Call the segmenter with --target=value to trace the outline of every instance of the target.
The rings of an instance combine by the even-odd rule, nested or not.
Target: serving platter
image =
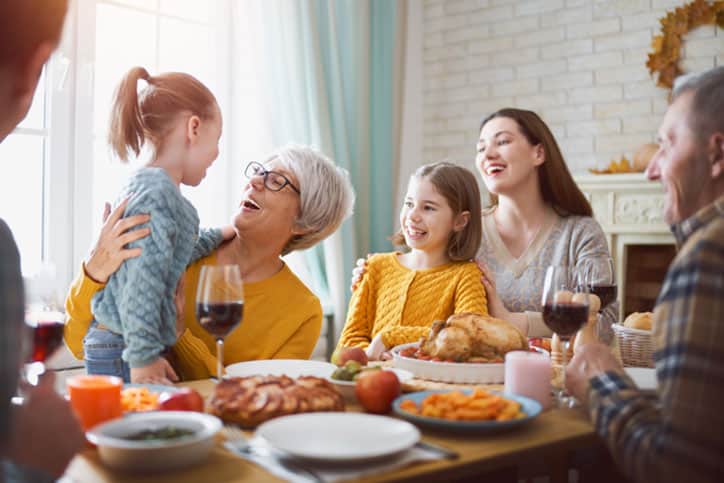
[[[241,377],[259,375],[273,375],[278,376],[285,375],[292,378],[296,378],[300,376],[313,376],[323,378],[328,378],[336,368],[335,365],[327,362],[310,360],[282,359],[273,359],[269,360],[259,360],[242,362],[236,363],[226,366],[226,377]]]
[[[414,374],[416,378],[449,383],[464,384],[495,384],[504,382],[504,363],[468,363],[440,362],[417,359],[400,355],[400,351],[404,350],[410,347],[418,347],[418,343],[410,343],[397,346],[391,350],[395,367],[409,371]]]
[[[531,398],[506,393],[501,395],[507,399],[516,401],[521,404],[521,411],[527,415],[523,418],[504,421],[491,421],[487,420],[475,421],[463,421],[424,416],[411,413],[402,409],[401,404],[407,400],[411,400],[419,406],[426,397],[432,394],[446,393],[451,391],[422,391],[399,396],[393,403],[393,410],[395,414],[417,425],[436,430],[451,432],[483,434],[509,430],[526,424],[538,416],[542,409],[541,404]],[[466,394],[470,394],[472,390],[462,390]]]

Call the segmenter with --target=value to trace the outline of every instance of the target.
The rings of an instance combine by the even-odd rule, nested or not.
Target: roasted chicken
[[[469,313],[454,314],[445,321],[435,321],[432,326],[429,335],[421,339],[420,349],[428,355],[442,359],[448,359],[462,362],[478,359],[482,361],[502,358],[508,352],[514,350],[524,350],[528,348],[527,338],[515,327],[507,321],[488,316]]]

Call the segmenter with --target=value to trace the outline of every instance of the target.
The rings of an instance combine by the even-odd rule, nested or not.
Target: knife
[[[457,452],[441,446],[427,442],[422,441],[418,441],[415,446],[419,448],[437,453],[444,457],[446,459],[452,460],[456,459],[460,456]]]

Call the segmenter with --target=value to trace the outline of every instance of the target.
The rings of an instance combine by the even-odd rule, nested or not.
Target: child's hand
[[[236,231],[233,225],[227,225],[222,227],[221,228],[222,236],[224,241],[228,241],[236,237]]]
[[[365,351],[367,355],[369,360],[379,360],[382,355],[387,349],[382,339],[381,333],[378,333],[373,339],[368,347]]]
[[[178,383],[179,379],[174,370],[167,360],[159,356],[156,360],[145,366],[137,368],[130,368],[131,383],[148,383],[166,385],[173,385],[174,381]]]
[[[128,196],[111,212],[109,203],[105,204],[103,217],[104,223],[95,246],[92,250],[88,260],[84,264],[86,274],[95,281],[101,283],[106,283],[110,277],[121,265],[126,259],[137,257],[141,254],[141,248],[125,248],[127,244],[150,235],[150,228],[146,227],[135,230],[129,230],[150,220],[150,215],[141,214],[123,218],[124,211],[131,196]]]

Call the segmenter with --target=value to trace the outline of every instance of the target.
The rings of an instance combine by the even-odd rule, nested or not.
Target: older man
[[[8,226],[0,218],[0,482],[51,481],[59,476],[75,453],[83,444],[82,432],[67,402],[54,391],[52,373],[42,379],[38,387],[28,388],[24,405],[12,408],[10,401],[17,388],[18,373],[21,357],[19,350],[24,313],[23,290],[18,251]],[[0,143],[28,113],[43,66],[58,43],[67,8],[67,0],[0,0],[0,133]],[[12,166],[0,164],[6,175]]]
[[[605,439],[614,458],[626,475],[637,481],[666,482],[697,481],[724,481],[724,322],[724,70],[724,66],[684,79],[675,87],[672,103],[666,113],[659,132],[660,147],[647,170],[648,178],[662,181],[665,192],[664,218],[671,226],[680,249],[668,271],[654,313],[655,356],[658,385],[656,394],[645,394],[638,389],[605,347],[595,344],[585,346],[574,356],[567,370],[567,389],[586,403],[598,432]]]

